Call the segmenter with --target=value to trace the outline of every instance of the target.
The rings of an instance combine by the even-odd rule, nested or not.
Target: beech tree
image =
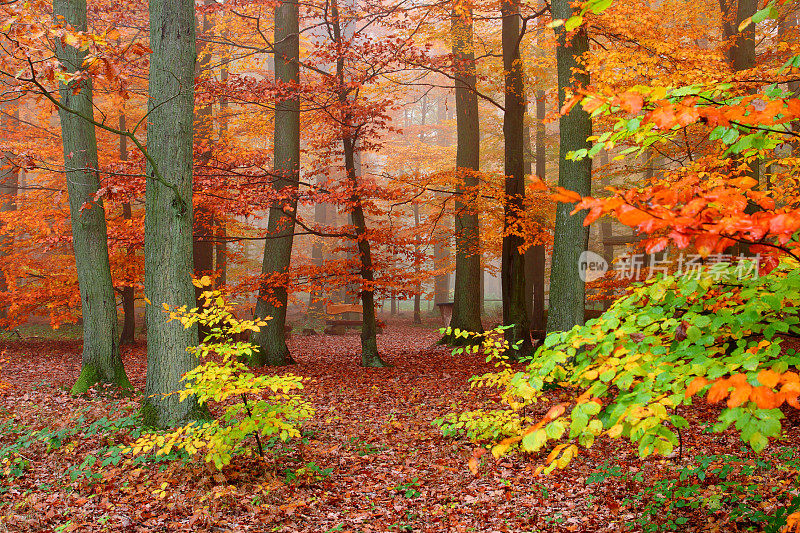
[[[264,251],[262,273],[265,279],[286,274],[290,265],[294,232],[294,214],[297,208],[297,194],[300,166],[300,103],[297,89],[300,68],[299,35],[299,6],[296,1],[284,0],[275,7],[274,53],[275,81],[289,96],[279,96],[275,104],[274,135],[273,141],[274,165],[273,187],[279,195],[269,210],[268,232],[271,238],[266,241]],[[288,290],[284,283],[262,283],[255,311],[255,318],[272,317],[260,331],[255,333],[252,340],[257,347],[250,361],[256,365],[286,365],[294,362],[286,345],[285,331]]]
[[[195,12],[193,0],[152,0],[150,6],[151,47],[147,128],[149,157],[147,171],[145,229],[145,293],[150,303],[147,307],[148,341],[146,386],[142,409],[146,426],[168,427],[204,415],[192,395],[180,402],[177,395],[168,395],[181,388],[180,377],[197,365],[196,360],[186,349],[198,343],[197,325],[185,328],[176,323],[169,323],[161,305],[194,307],[195,297],[192,281],[192,223],[193,219],[192,192],[195,47]]]
[[[582,223],[582,217],[571,213],[574,204],[563,202],[557,203],[550,285],[550,293],[547,326],[547,332],[565,331],[584,322],[585,296],[585,285],[579,276],[579,255],[588,248],[589,231]],[[591,159],[587,158],[577,161],[567,159],[567,153],[590,148],[588,139],[592,130],[591,118],[585,110],[576,106],[560,117],[559,186],[583,196],[589,195],[591,188]],[[582,71],[580,57],[590,49],[587,30],[583,26],[569,32],[563,24],[555,29],[558,41],[556,51],[559,107],[563,106],[567,89],[573,86],[573,81],[580,86],[587,86],[589,82],[588,76]],[[569,0],[553,0],[551,6],[553,19],[569,19],[573,12]]]
[[[84,335],[81,373],[72,389],[73,394],[83,393],[97,383],[110,383],[125,389],[131,387],[123,366],[119,351],[119,330],[114,291],[112,283],[108,250],[104,202],[93,199],[100,186],[97,147],[93,118],[92,85],[91,79],[79,79],[59,85],[60,101],[59,116],[61,124],[64,159],[75,259],[80,293]],[[84,32],[87,28],[87,9],[85,0],[55,0],[53,6],[56,22]],[[79,71],[83,66],[86,53],[57,39],[56,54],[64,69],[71,73]]]
[[[478,216],[471,206],[470,198],[475,194],[479,181],[475,173],[479,170],[480,142],[476,69],[473,42],[472,9],[467,1],[459,0],[454,3],[451,19],[452,46],[454,65],[457,137],[455,205],[455,281],[453,301],[453,312],[450,324],[451,328],[472,331],[482,331],[481,316],[481,293],[480,234]],[[445,337],[444,341],[457,341],[455,337]]]
[[[514,0],[505,0],[502,5],[502,35],[503,67],[505,80],[505,103],[503,128],[505,165],[504,202],[504,226],[502,246],[501,271],[503,314],[503,324],[511,327],[505,331],[506,339],[521,355],[531,351],[529,309],[530,302],[526,301],[525,259],[519,249],[524,243],[524,238],[514,222],[522,215],[525,194],[524,121],[526,107],[520,47],[521,38],[519,4]]]

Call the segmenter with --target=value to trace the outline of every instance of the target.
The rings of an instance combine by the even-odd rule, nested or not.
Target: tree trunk
[[[585,298],[585,285],[579,276],[579,255],[588,248],[588,227],[583,227],[584,213],[571,214],[574,204],[557,203],[550,287],[550,301],[547,325],[548,331],[565,331],[584,322]],[[591,117],[578,104],[567,114],[560,118],[559,186],[585,196],[591,193],[591,160],[587,157],[580,161],[572,161],[565,159],[568,152],[591,147],[587,139],[591,134]],[[564,104],[565,88],[570,87],[574,72],[575,81],[585,87],[590,82],[579,63],[580,56],[588,50],[588,36],[584,28],[577,30],[568,41],[566,29],[562,25],[556,31],[558,41],[556,51],[558,78],[559,108]],[[572,15],[572,9],[569,0],[554,0],[551,4],[554,19],[567,19]]]
[[[274,137],[274,168],[275,174],[273,186],[276,191],[288,192],[292,199],[275,201],[270,210],[268,229],[270,236],[279,236],[266,241],[261,275],[283,277],[288,273],[293,243],[294,221],[283,209],[288,210],[292,215],[296,212],[297,202],[295,192],[298,186],[300,158],[299,107],[299,96],[276,101]],[[272,317],[260,331],[255,333],[252,340],[256,347],[250,364],[280,366],[294,363],[286,343],[285,330],[288,295],[286,280],[282,279],[280,283],[270,286],[262,284],[254,315],[259,318]],[[299,5],[297,1],[283,0],[275,9],[275,80],[281,84],[295,84],[299,82]]]
[[[351,125],[352,117],[348,109],[349,97],[344,73],[345,57],[340,53],[336,62],[336,80],[338,84],[339,102],[344,110],[341,128],[346,176],[353,192],[349,200],[353,207],[350,214],[351,222],[355,229],[357,248],[360,260],[360,277],[361,285],[359,290],[362,307],[361,354],[361,367],[384,367],[388,366],[379,355],[377,344],[377,330],[374,295],[374,277],[370,242],[367,236],[367,228],[362,204],[357,192],[359,183],[360,169],[356,169],[356,140],[350,135],[353,129]],[[332,25],[334,41],[340,48],[344,45],[342,35],[337,2],[334,0],[331,4]]]
[[[531,329],[539,331],[545,330],[545,281],[546,245],[536,245],[529,248],[530,260],[529,268],[530,276],[526,276],[526,283],[530,284],[533,297],[531,317]],[[546,177],[545,129],[544,125],[545,113],[545,92],[541,90],[536,90],[536,124],[535,147],[535,173],[537,177],[544,181]]]
[[[224,287],[227,283],[227,235],[225,222],[221,220],[216,220],[216,233],[215,254],[214,269],[216,273],[215,287],[218,288]]]
[[[196,278],[212,274],[214,269],[214,241],[213,237],[215,226],[214,215],[202,195],[195,207],[193,215],[193,270]],[[212,157],[214,130],[213,107],[210,103],[195,108],[193,136],[204,149],[200,157],[200,164],[194,172],[208,173],[207,163]],[[196,40],[197,61],[195,65],[195,79],[203,78],[209,69],[212,56],[209,44],[204,39]],[[196,33],[205,38],[212,26],[208,16],[203,12],[196,21]],[[205,300],[201,295],[206,291],[206,287],[195,287],[196,307],[201,308]],[[210,332],[209,327],[198,323],[198,336],[202,343]],[[206,186],[207,180],[195,179],[193,183],[194,193],[201,192]],[[203,5],[208,5],[211,0],[202,0]]]
[[[81,394],[97,383],[112,384],[125,389],[131,388],[119,352],[118,321],[108,253],[106,220],[103,202],[93,200],[100,184],[98,172],[97,144],[94,127],[89,121],[93,119],[91,80],[82,80],[79,86],[59,84],[61,104],[78,114],[59,108],[62,133],[63,149],[73,240],[83,319],[83,348],[81,373],[72,389],[72,394]],[[87,31],[87,8],[85,0],[55,0],[53,6],[55,19],[80,31]],[[59,60],[70,73],[80,69],[86,54],[56,39],[56,53]]]
[[[434,269],[439,270],[449,266],[451,251],[449,243],[450,233],[449,230],[436,232],[433,248],[433,263]],[[434,303],[445,303],[450,302],[450,275],[448,271],[434,276]],[[437,106],[437,120],[440,127],[437,136],[437,143],[441,146],[450,146],[451,140],[443,123],[447,120],[446,98],[441,98]],[[446,229],[449,222],[449,216],[443,213],[438,223]],[[437,192],[435,195],[441,203],[445,203],[444,193]]]
[[[314,290],[312,289],[309,294],[308,315],[309,320],[316,322],[321,321],[324,308],[323,299],[324,295],[321,290]],[[324,247],[323,238],[318,236],[312,236],[311,259],[313,264],[320,270],[324,263]],[[314,206],[314,219],[315,225],[320,226],[328,224],[327,216],[328,204],[317,201]],[[318,183],[321,185],[325,184],[325,180],[324,176],[318,176]]]
[[[511,327],[503,332],[511,348],[507,355],[527,355],[532,348],[529,334],[530,325],[527,311],[525,277],[525,259],[519,249],[524,243],[524,239],[513,227],[516,220],[523,215],[525,191],[525,166],[524,127],[525,105],[522,66],[519,48],[520,38],[520,27],[519,4],[513,0],[504,0],[502,7],[502,41],[505,82],[504,138],[505,166],[504,233],[502,242],[501,273],[503,324]]]
[[[182,388],[181,376],[196,366],[198,360],[186,349],[198,343],[197,327],[184,329],[180,323],[167,321],[162,305],[193,307],[195,300],[194,287],[191,282],[193,262],[192,257],[192,210],[194,78],[195,56],[195,10],[193,0],[150,0],[150,46],[153,51],[150,57],[148,118],[147,122],[149,162],[147,168],[145,227],[145,293],[151,304],[146,307],[148,334],[147,378],[142,409],[144,424],[161,428],[182,424],[189,420],[204,417],[206,413],[192,396],[180,402],[178,395],[171,393]]]
[[[13,154],[6,151],[0,161],[0,212],[12,212],[17,210],[17,198],[19,186],[20,168],[12,162]],[[12,254],[14,245],[14,234],[13,230],[7,233],[3,231],[2,239],[0,239],[0,256],[7,256]],[[6,281],[6,273],[0,270],[0,292],[8,292],[9,287]],[[10,129],[8,121],[4,115],[0,120],[0,126],[5,132]],[[20,102],[17,101],[14,114],[17,121],[13,128],[17,127],[19,120],[19,110]],[[0,318],[8,318],[8,308],[0,308]]]
[[[422,287],[419,278],[421,268],[418,259],[418,255],[420,251],[420,239],[419,230],[420,220],[419,205],[414,202],[413,207],[415,222],[415,232],[416,234],[414,246],[415,258],[415,272],[418,278],[415,290],[413,320],[413,324],[421,324],[421,297]]]
[[[478,215],[470,204],[478,184],[479,155],[480,145],[478,103],[476,91],[476,71],[473,45],[472,10],[466,2],[458,0],[452,14],[452,45],[455,64],[455,87],[457,134],[455,224],[456,259],[453,313],[450,324],[451,328],[482,333],[481,314],[481,284],[480,237]],[[448,343],[459,341],[452,335],[441,340]]]
[[[136,325],[135,314],[135,298],[134,287],[131,285],[126,285],[121,288],[121,296],[123,311],[123,323],[120,338],[120,345],[133,344],[135,341],[135,329]],[[120,161],[127,161],[127,136],[121,135],[119,139],[119,155]],[[123,210],[123,220],[129,220],[132,218],[132,211],[130,202],[124,202],[122,206]],[[126,117],[124,110],[120,113],[119,120],[119,129],[126,132]],[[127,253],[132,261],[133,251],[129,249]]]

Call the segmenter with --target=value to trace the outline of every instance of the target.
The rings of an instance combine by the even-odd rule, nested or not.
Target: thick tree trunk
[[[274,137],[274,168],[275,174],[273,186],[276,191],[288,192],[292,199],[275,201],[270,210],[268,229],[270,236],[279,236],[266,241],[261,275],[286,275],[290,266],[294,229],[294,221],[283,209],[295,215],[297,203],[294,193],[298,188],[300,157],[299,96],[276,101]],[[272,317],[262,329],[253,335],[252,341],[256,346],[250,363],[257,366],[264,365],[280,366],[294,363],[286,343],[285,330],[288,295],[285,279],[273,286],[261,285],[254,315],[259,318]],[[297,1],[283,0],[275,9],[275,78],[277,83],[296,84],[299,80],[299,13]]]
[[[120,358],[116,302],[111,276],[107,240],[107,230],[103,202],[93,200],[99,186],[97,145],[94,127],[89,121],[93,116],[91,80],[83,80],[79,86],[59,84],[61,104],[78,114],[59,109],[62,133],[63,149],[73,240],[83,319],[83,348],[81,373],[72,389],[72,394],[81,394],[97,383],[110,383],[126,389],[131,387]],[[53,6],[56,21],[85,32],[87,28],[87,9],[85,0],[55,0]],[[85,54],[56,39],[56,53],[59,60],[70,73],[81,69]]]
[[[134,287],[131,285],[126,285],[121,288],[121,296],[123,312],[123,321],[122,330],[120,336],[120,345],[133,344],[135,341],[135,329],[136,325],[135,314],[135,300]],[[121,161],[127,161],[128,156],[127,149],[127,136],[121,135],[119,139],[119,157]],[[123,202],[123,219],[128,220],[132,219],[132,211],[130,202]],[[119,129],[126,132],[126,117],[124,110],[120,113],[119,120]],[[128,250],[128,256],[132,256],[132,250]]]
[[[181,376],[196,366],[198,360],[186,349],[198,343],[197,327],[185,328],[175,321],[168,323],[162,305],[193,307],[195,300],[194,287],[191,282],[192,270],[192,232],[193,130],[195,43],[195,12],[193,0],[150,0],[150,46],[153,52],[150,58],[148,119],[147,123],[149,163],[147,169],[145,228],[145,293],[151,304],[146,307],[148,330],[147,378],[142,409],[144,425],[162,427],[178,425],[206,415],[193,396],[180,401],[178,395],[171,393],[182,388]]]
[[[585,296],[585,285],[579,276],[579,255],[588,248],[588,227],[583,226],[584,213],[571,214],[574,204],[557,203],[550,287],[550,301],[547,325],[548,331],[565,331],[584,322]],[[591,118],[579,104],[568,113],[560,118],[559,186],[585,196],[591,193],[591,160],[587,157],[580,161],[572,161],[565,159],[568,152],[591,147],[587,139],[591,134]],[[588,35],[582,27],[568,39],[566,31],[562,25],[556,31],[558,41],[556,50],[558,78],[559,108],[564,104],[565,88],[571,86],[573,75],[576,82],[582,85],[588,85],[588,75],[582,73],[579,61],[580,56],[588,50]],[[569,0],[554,0],[551,4],[554,19],[567,19],[573,14]]]
[[[455,64],[455,87],[457,134],[455,224],[456,259],[453,313],[450,324],[452,328],[482,333],[481,314],[481,284],[480,237],[478,215],[472,207],[470,199],[478,185],[477,172],[479,168],[480,137],[479,131],[478,101],[476,91],[476,71],[473,44],[472,13],[468,3],[458,0],[452,14],[452,45]],[[445,336],[443,342],[458,342],[457,338]]]
[[[504,236],[502,243],[501,272],[503,315],[503,324],[511,327],[504,332],[506,340],[512,348],[508,355],[526,355],[532,349],[529,332],[530,326],[527,308],[525,278],[525,259],[519,249],[524,243],[524,238],[512,230],[515,220],[523,215],[525,191],[525,164],[524,131],[525,104],[522,65],[519,48],[520,38],[520,27],[519,4],[512,0],[505,0],[502,5],[502,41],[505,84],[504,136],[505,156]]]

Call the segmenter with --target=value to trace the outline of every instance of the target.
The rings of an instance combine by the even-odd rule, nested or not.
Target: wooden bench
[[[438,307],[443,326],[448,327],[451,321],[453,312],[454,302],[441,302],[434,304]]]
[[[347,314],[363,314],[363,307],[359,304],[328,304],[326,307],[326,313],[331,316],[325,319],[326,333],[335,331],[332,328],[336,327],[351,328],[361,327],[363,323],[362,319],[344,318],[330,318],[333,316]],[[376,320],[379,334],[386,325],[380,320]]]

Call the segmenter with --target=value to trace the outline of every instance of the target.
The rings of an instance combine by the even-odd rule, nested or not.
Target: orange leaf
[[[781,375],[771,370],[762,370],[758,375],[758,381],[763,385],[770,388],[773,388],[777,385],[781,378]]]
[[[694,395],[707,385],[710,383],[705,377],[699,376],[692,380],[692,381],[687,388],[685,395],[686,399]]]
[[[800,383],[800,375],[797,374],[799,373],[789,371],[789,372],[784,373],[781,378],[781,381],[785,383]]]
[[[800,99],[791,99],[786,102],[788,106],[789,112],[794,118],[800,118]]]
[[[737,386],[731,394],[728,400],[727,404],[729,408],[734,408],[739,406],[746,402],[750,396],[753,389],[749,384],[743,384],[745,385]]]
[[[796,382],[790,382],[783,385],[781,389],[780,393],[783,398],[788,404],[797,409],[800,409],[800,403],[798,403],[798,396],[800,396],[800,383]]]
[[[560,187],[556,187],[557,192],[551,195],[551,198],[555,201],[565,203],[576,203],[581,200],[581,196],[574,191]]]
[[[640,93],[632,92],[627,92],[620,95],[619,100],[620,100],[619,104],[622,110],[631,113],[638,113],[641,109],[644,102],[643,97]]]
[[[726,379],[720,379],[715,382],[711,387],[708,392],[707,398],[710,403],[715,403],[720,401],[728,396],[728,389],[730,385],[729,381]]]
[[[566,408],[564,404],[560,403],[550,408],[550,409],[547,413],[544,418],[549,421],[557,418],[565,412]]]
[[[472,457],[469,459],[468,464],[469,469],[474,475],[478,475],[478,471],[479,459],[486,453],[486,449],[482,448],[476,448],[473,450]]]
[[[622,205],[617,212],[617,218],[622,224],[633,227],[638,225],[653,218],[651,215],[639,209],[629,205]]]
[[[763,409],[772,409],[780,406],[783,400],[781,396],[774,393],[769,387],[760,386],[753,389],[750,395],[751,401],[755,402],[758,408]]]

